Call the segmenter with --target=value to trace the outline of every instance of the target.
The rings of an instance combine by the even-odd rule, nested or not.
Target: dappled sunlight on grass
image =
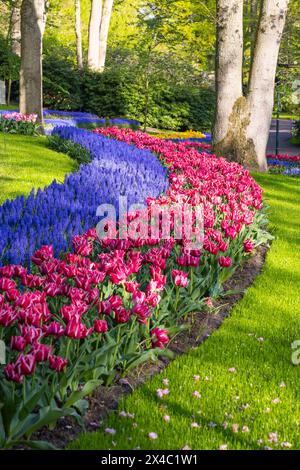
[[[0,134],[0,203],[2,203],[7,199],[12,199],[22,194],[28,195],[32,188],[38,189],[50,184],[55,179],[59,182],[63,182],[66,174],[76,169],[76,163],[66,155],[52,151],[46,147],[46,137],[34,137],[15,135],[8,135]]]

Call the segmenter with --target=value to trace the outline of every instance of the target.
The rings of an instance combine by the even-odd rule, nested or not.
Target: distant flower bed
[[[22,114],[18,112],[7,112],[0,115],[0,132],[12,134],[33,135],[37,134],[38,125],[36,124],[37,116],[36,114],[26,115]]]
[[[45,133],[50,135],[55,127],[71,127],[69,126],[80,127],[95,128],[101,126],[121,126],[139,128],[140,122],[136,120],[124,118],[108,118],[100,117],[94,114],[83,112],[54,110],[44,109],[43,113],[45,126]],[[4,119],[6,120],[18,122],[18,127],[12,125],[9,121],[6,125],[5,132],[8,132],[8,128],[11,128],[13,133],[21,133],[25,134],[26,129],[30,130],[29,122],[32,124],[29,120],[33,115],[29,116],[25,116],[19,113],[18,110],[12,110],[8,111],[0,110],[0,120]],[[20,122],[27,123],[27,126],[21,125]],[[34,133],[37,131],[38,126],[35,126]],[[2,131],[1,124],[0,125],[0,131]]]
[[[286,154],[281,154],[277,155],[273,154],[268,154],[267,156],[268,160],[268,164],[270,173],[281,174],[288,176],[300,177],[300,156],[298,155],[291,156]]]
[[[195,138],[200,139],[206,138],[206,134],[203,133],[198,131],[194,131],[190,130],[191,131],[179,132],[173,132],[157,134],[156,134],[152,136],[156,138],[169,139],[171,140],[176,139],[185,139],[183,140]]]
[[[1,241],[9,242],[8,250],[26,246],[33,265],[32,272],[16,263],[0,268],[0,329],[7,346],[7,365],[0,369],[0,414],[7,424],[0,436],[0,446],[8,448],[22,443],[24,434],[28,439],[26,444],[38,447],[29,441],[32,433],[42,426],[55,422],[61,416],[72,416],[79,420],[87,405],[83,399],[101,383],[111,383],[117,373],[123,373],[147,360],[163,354],[170,339],[179,329],[179,324],[189,313],[211,308],[213,299],[221,293],[223,283],[250,252],[270,238],[265,231],[266,218],[262,206],[262,190],[246,170],[237,164],[186,148],[184,144],[153,138],[141,132],[115,128],[97,130],[95,134],[73,128],[55,129],[55,134],[88,148],[94,161],[66,179],[64,185],[53,184],[43,192],[4,205],[0,227]],[[133,202],[147,199],[146,214],[150,216],[152,208],[174,208],[179,204],[189,204],[194,208],[202,204],[204,229],[203,249],[191,249],[189,237],[176,238],[173,224],[171,236],[166,240],[163,236],[161,223],[156,237],[151,236],[153,225],[147,226],[146,236],[98,239],[94,228],[96,207],[103,193],[108,203],[125,190]],[[68,231],[68,224],[80,233],[89,228],[84,234],[72,237],[73,253],[63,253],[59,259],[51,246],[42,246],[43,236],[58,246]],[[124,214],[124,220],[134,222],[139,218],[139,212]],[[163,168],[153,153],[169,168],[169,189],[165,180],[167,169]],[[19,256],[18,251],[9,252],[11,256]]]
[[[54,134],[62,138],[68,139],[86,148],[91,154],[92,162],[87,165],[82,165],[77,173],[67,175],[63,184],[59,184],[55,181],[43,191],[38,189],[36,196],[33,190],[29,197],[25,198],[21,196],[12,201],[6,201],[0,208],[0,265],[11,263],[16,264],[20,263],[25,264],[29,262],[34,251],[45,243],[54,245],[56,255],[69,249],[72,237],[97,224],[96,209],[102,202],[118,205],[118,199],[120,195],[127,195],[129,203],[143,203],[149,196],[156,197],[167,189],[167,169],[162,166],[155,156],[146,150],[131,149],[126,144],[103,137],[97,136],[88,131],[70,127],[54,129]]]

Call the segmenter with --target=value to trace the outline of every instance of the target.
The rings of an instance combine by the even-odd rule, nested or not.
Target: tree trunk
[[[253,142],[256,156],[260,169],[266,170],[267,166],[266,159],[266,151],[268,140],[274,102],[274,95],[275,79],[279,50],[282,35],[284,27],[289,0],[265,0],[262,5],[250,77],[248,100],[251,115],[251,119],[247,131],[247,137],[248,141]]]
[[[102,17],[100,31],[99,57],[99,71],[103,71],[105,66],[107,49],[108,35],[113,5],[113,0],[104,0],[103,12]]]
[[[78,70],[82,70],[83,68],[82,44],[81,21],[81,11],[80,0],[75,0],[75,23],[76,43],[77,62],[77,66]]]
[[[93,70],[98,70],[99,66],[99,55],[100,33],[100,29],[102,14],[102,0],[92,0],[89,24],[88,45],[88,66]]]
[[[242,26],[241,7],[242,1],[232,0],[220,0],[218,7],[218,44],[217,53],[218,57],[217,68],[217,111],[213,138],[216,155],[224,155],[230,160],[236,161],[250,168],[258,168],[262,171],[267,170],[266,151],[272,114],[275,77],[279,48],[289,0],[264,0],[262,3],[251,70],[248,95],[244,97],[242,92],[238,93],[239,85],[241,81],[238,70],[242,73],[241,60],[241,44],[238,40]],[[234,44],[233,38],[236,34],[237,39]]]
[[[20,57],[21,55],[21,3],[20,1],[16,1],[12,7],[11,20],[11,48],[12,52]]]
[[[231,115],[235,105],[242,96],[242,76],[243,54],[243,2],[240,0],[219,0],[217,3],[217,38],[216,81],[217,103],[213,138],[217,152],[227,152],[227,145],[228,135],[232,133],[237,124],[232,122]]]
[[[43,124],[42,93],[42,42],[45,26],[45,0],[23,0],[21,10],[21,58],[20,81],[20,112],[26,114],[37,114],[39,123]]]

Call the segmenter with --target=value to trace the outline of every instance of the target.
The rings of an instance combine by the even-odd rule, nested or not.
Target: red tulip
[[[98,333],[104,333],[108,331],[108,325],[106,321],[104,320],[95,320],[94,323],[94,330]]]
[[[46,326],[44,326],[43,331],[44,331],[44,335],[47,336],[51,335],[56,337],[59,338],[64,334],[64,329],[60,323],[55,321]]]
[[[25,339],[21,336],[12,336],[10,342],[10,344],[11,348],[21,352],[25,349],[27,343]]]
[[[20,355],[16,362],[16,367],[17,365],[20,374],[27,375],[31,375],[34,373],[36,365],[36,359],[34,355],[32,354],[29,354],[25,355]]]
[[[254,248],[254,244],[253,243],[250,239],[247,239],[243,242],[244,250],[247,254],[248,253],[252,252]]]
[[[152,346],[155,347],[162,349],[164,349],[166,344],[169,342],[168,331],[160,328],[155,328],[151,331],[152,339]]]
[[[15,364],[8,364],[4,369],[5,377],[6,375],[7,380],[13,381],[17,383],[22,383],[23,379],[23,375],[20,374],[22,373],[19,373]]]
[[[131,312],[122,307],[118,307],[120,308],[114,310],[115,312],[115,318],[117,323],[127,323],[131,315]]]
[[[45,362],[49,357],[53,348],[53,346],[43,345],[45,344],[36,343],[32,348],[30,351],[31,354],[33,354],[36,360],[36,362]]]
[[[189,283],[188,277],[188,273],[175,269],[172,271],[172,275],[175,285],[179,287],[184,287],[184,288],[188,287]]]
[[[68,360],[58,356],[49,356],[49,363],[50,369],[54,370],[59,373],[63,372],[68,363]]]
[[[53,257],[54,259],[54,251],[52,246],[43,246],[42,248],[36,251],[32,257],[32,261],[35,265],[39,266],[45,262],[51,260]]]
[[[15,281],[12,280],[5,277],[1,278],[0,279],[0,289],[4,291],[9,291],[17,288]]]
[[[229,257],[220,257],[218,260],[220,266],[226,268],[230,267],[232,263],[232,259]]]

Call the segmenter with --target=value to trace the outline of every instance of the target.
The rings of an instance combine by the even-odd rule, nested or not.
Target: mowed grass
[[[28,195],[32,188],[43,188],[48,185],[55,179],[59,182],[63,182],[66,173],[69,173],[77,168],[75,161],[63,154],[54,151],[47,148],[47,139],[43,136],[36,137],[6,134],[0,133],[0,205],[7,199],[12,199],[22,194]]]
[[[230,316],[223,324],[205,343],[173,361],[163,372],[136,390],[120,403],[118,411],[112,413],[97,432],[84,434],[70,445],[70,449],[180,449],[186,446],[192,449],[218,449],[222,446],[232,449],[282,449],[287,448],[300,449],[300,365],[293,365],[291,344],[300,338],[300,229],[300,189],[299,180],[275,175],[254,175],[265,190],[265,199],[270,205],[270,227],[276,237],[268,254],[264,268],[244,297],[234,308]],[[160,388],[168,388],[170,393],[162,399],[158,399],[156,391]],[[124,410],[135,415],[134,419],[119,416],[119,412]],[[115,429],[116,433],[111,435],[104,432],[105,428]],[[157,439],[149,439],[149,433],[157,433]],[[201,393],[201,399],[193,395],[194,391]],[[169,379],[169,385],[163,384],[163,379]],[[166,422],[163,416],[170,416],[170,421]],[[300,362],[300,341],[298,347]]]

